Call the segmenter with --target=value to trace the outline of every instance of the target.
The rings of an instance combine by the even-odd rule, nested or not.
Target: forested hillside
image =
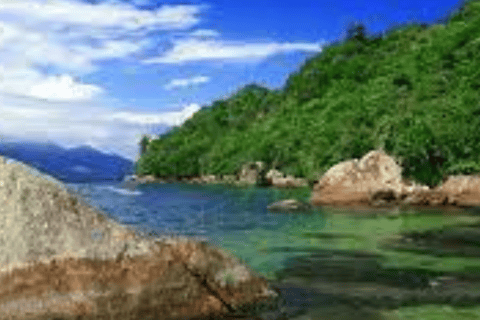
[[[430,25],[410,25],[391,30],[381,37],[367,37],[360,25],[345,41],[329,45],[319,54],[305,63],[298,71],[290,76],[282,90],[274,91],[255,85],[247,86],[228,99],[214,102],[211,106],[205,107],[181,126],[151,142],[137,164],[137,173],[161,176],[194,176],[204,174],[234,174],[245,161],[262,161],[287,173],[313,180],[334,164],[352,158],[359,158],[372,149],[381,148],[401,161],[406,176],[422,183],[435,185],[447,174],[480,172],[480,1],[472,1],[467,3],[444,24]]]

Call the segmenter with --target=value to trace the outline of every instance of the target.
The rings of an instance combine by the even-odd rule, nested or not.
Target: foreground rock
[[[269,288],[267,282],[234,257],[221,250],[193,240],[184,238],[151,238],[141,237],[133,231],[105,218],[97,211],[72,194],[58,182],[53,182],[33,175],[17,164],[7,164],[0,156],[0,299],[0,319],[45,319],[49,318],[70,319],[142,319],[150,317],[165,319],[185,319],[245,312],[254,308],[274,307],[279,296]]]
[[[267,207],[268,210],[273,211],[306,211],[311,209],[311,207],[309,204],[303,203],[294,199],[286,199],[288,200],[284,200],[273,203]]]
[[[311,201],[312,205],[357,206],[372,206],[376,207],[389,206],[444,206],[448,205],[465,206],[480,206],[480,176],[454,176],[447,179],[444,184],[434,189],[425,186],[417,185],[402,178],[402,169],[393,158],[387,155],[382,151],[371,151],[359,160],[355,159],[339,163],[328,170],[314,186]]]

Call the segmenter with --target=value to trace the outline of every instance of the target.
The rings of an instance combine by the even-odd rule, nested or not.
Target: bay
[[[480,259],[474,256],[466,257],[459,255],[445,257],[411,251],[401,251],[381,247],[382,241],[405,232],[431,230],[480,223],[479,217],[463,212],[457,214],[443,213],[439,210],[423,213],[411,210],[397,217],[382,214],[364,215],[327,211],[317,208],[307,211],[291,213],[281,212],[269,212],[266,207],[273,202],[289,198],[294,198],[307,202],[310,195],[310,189],[286,190],[254,187],[238,188],[219,185],[157,184],[138,185],[134,190],[123,189],[120,183],[97,183],[93,184],[68,184],[69,188],[81,195],[88,203],[104,211],[110,218],[146,234],[189,236],[229,251],[242,260],[280,290],[285,300],[286,319],[299,320],[326,319],[402,319],[383,307],[348,304],[337,297],[345,295],[344,286],[352,284],[361,287],[348,289],[351,296],[356,289],[398,292],[400,296],[406,293],[402,279],[407,279],[411,283],[420,283],[426,274],[455,272],[463,270],[480,270]],[[384,277],[376,279],[376,274]]]

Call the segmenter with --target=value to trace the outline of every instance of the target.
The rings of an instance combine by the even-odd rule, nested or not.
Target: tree
[[[143,135],[141,140],[140,143],[140,155],[142,155],[146,152],[148,145],[150,141],[150,140],[147,135]]]
[[[361,23],[351,23],[347,29],[347,40],[355,40],[360,42],[364,42],[366,39],[366,32],[365,34],[366,29],[364,25]]]

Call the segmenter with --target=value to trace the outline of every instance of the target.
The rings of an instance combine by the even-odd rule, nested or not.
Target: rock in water
[[[99,212],[71,193],[62,185],[31,174],[18,164],[8,164],[0,156],[0,319],[45,319],[49,318],[70,319],[145,319],[151,317],[161,319],[185,319],[237,313],[264,307],[275,308],[279,294],[270,289],[266,281],[234,257],[217,248],[185,238],[143,238],[127,228],[107,219]]]
[[[394,205],[419,206],[438,206],[453,205],[469,207],[474,206],[480,206],[480,176],[451,176],[439,187],[431,189],[427,186],[416,185],[411,182],[402,179],[401,173],[402,169],[393,158],[380,151],[371,151],[359,161],[355,159],[339,163],[328,170],[313,188],[311,201],[313,205],[372,206],[377,207]]]
[[[284,200],[273,203],[267,207],[268,210],[275,211],[305,211],[311,209],[311,206],[307,204],[301,202],[294,199],[286,199],[288,200]]]
[[[370,202],[371,194],[380,189],[388,189],[397,194],[401,192],[403,183],[402,184],[401,168],[393,159],[381,151],[371,151],[363,157],[360,161],[356,159],[339,163],[328,170],[314,187],[311,202],[315,205],[368,205]]]

